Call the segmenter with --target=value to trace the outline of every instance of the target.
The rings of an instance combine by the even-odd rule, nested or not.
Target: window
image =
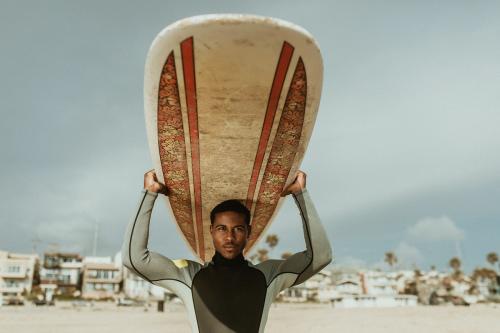
[[[18,282],[11,280],[6,280],[5,283],[6,286],[9,287],[17,287],[19,286]]]
[[[8,268],[8,272],[11,273],[19,273],[20,271],[20,266],[9,266]]]
[[[62,275],[58,276],[58,281],[61,283],[66,284],[70,284],[70,276],[66,275]]]
[[[102,279],[107,279],[112,278],[112,272],[105,270],[99,270],[98,273],[98,277]]]
[[[51,267],[57,266],[59,263],[59,259],[56,257],[47,257],[45,258],[46,266]]]

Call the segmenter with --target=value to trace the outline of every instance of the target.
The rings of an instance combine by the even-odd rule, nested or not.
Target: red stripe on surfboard
[[[192,209],[191,195],[188,171],[188,165],[184,130],[176,70],[174,51],[171,51],[166,60],[163,67],[159,82],[157,114],[157,123],[158,145],[160,155],[161,167],[164,177],[165,184],[170,190],[168,199],[177,223],[180,229],[194,252],[197,251],[196,239]]]
[[[203,227],[201,199],[201,182],[200,161],[199,140],[198,117],[197,106],[196,87],[193,36],[181,42],[181,51],[186,101],[189,129],[191,148],[192,171],[193,175],[195,207],[195,213],[198,237],[198,251],[201,259],[205,260],[204,256],[205,252],[203,232]]]
[[[281,93],[289,66],[294,50],[293,46],[285,41],[283,44],[273,80],[268,100],[265,117],[255,158],[248,190],[247,195],[247,200],[246,205],[250,210],[255,192],[259,174],[261,169],[266,150],[279,101]]]
[[[304,63],[301,57],[299,57],[289,88],[285,101],[270,153],[266,165],[255,206],[251,224],[252,228],[251,233],[245,249],[251,249],[266,227],[275,211],[277,206],[286,181],[288,178],[296,156],[299,146],[305,117],[307,97],[307,75]]]

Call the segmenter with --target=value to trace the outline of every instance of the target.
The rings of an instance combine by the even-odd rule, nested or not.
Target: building
[[[381,307],[413,306],[417,305],[417,297],[413,295],[401,295],[408,281],[414,278],[414,271],[385,272],[369,270],[359,271],[353,269],[346,268],[337,270],[332,273],[332,282],[335,288],[330,298],[332,306],[340,308]]]
[[[337,294],[346,295],[360,295],[366,292],[363,288],[363,282],[361,278],[362,276],[357,269],[351,268],[343,268],[332,271],[332,283],[334,286]]]
[[[398,286],[397,275],[393,273],[386,272],[374,270],[369,270],[367,271],[360,272],[361,280],[362,284],[363,294],[366,294],[374,296],[381,295],[396,295],[398,292]]]
[[[125,297],[138,300],[147,300],[151,294],[149,292],[151,284],[149,282],[135,274],[127,268],[123,266],[123,292]]]
[[[39,262],[39,257],[35,254],[25,254],[11,253],[4,251],[0,251],[0,307],[2,304],[11,302],[20,303],[23,299],[23,295],[30,294],[34,283],[37,279],[37,274]]]
[[[329,301],[330,294],[333,289],[330,277],[331,274],[329,270],[324,269],[299,285],[288,288],[281,292],[277,299],[288,302],[325,301]]]
[[[392,307],[415,306],[417,305],[417,297],[413,295],[343,295],[338,295],[340,296],[333,297],[331,301],[333,307],[340,308],[386,307]]]
[[[478,268],[474,270],[474,271],[471,277],[477,290],[477,294],[479,295],[479,300],[485,300],[498,294],[500,290],[498,282],[498,276],[495,270],[487,268]]]
[[[83,261],[82,288],[82,297],[86,299],[93,299],[97,300],[102,299],[116,299],[119,293],[120,293],[122,281],[122,268],[121,263],[117,263],[112,261],[111,257],[86,257]]]
[[[171,299],[177,296],[168,290],[150,283],[130,270],[122,264],[122,259],[121,252],[118,252],[115,256],[115,264],[120,266],[123,273],[122,290],[121,297],[138,301],[161,301],[167,299]]]
[[[169,299],[170,298],[174,297],[174,294],[167,290],[163,288],[152,284],[135,274],[127,268],[123,266],[123,293],[126,298],[143,301],[153,301],[164,300],[166,295]]]
[[[56,295],[64,297],[76,297],[80,295],[81,283],[81,274],[83,265],[82,258],[79,254],[71,253],[52,252],[44,254],[43,266],[40,272],[41,284],[40,286],[45,295],[45,299],[49,301]]]

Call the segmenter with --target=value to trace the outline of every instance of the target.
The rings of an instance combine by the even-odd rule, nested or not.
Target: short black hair
[[[231,199],[222,202],[215,206],[211,211],[210,216],[212,226],[215,220],[215,215],[222,212],[231,211],[242,214],[247,225],[250,225],[250,212],[248,208],[240,201],[235,199]]]

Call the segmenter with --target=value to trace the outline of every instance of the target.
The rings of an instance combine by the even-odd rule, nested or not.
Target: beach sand
[[[300,332],[332,332],[387,333],[405,332],[444,333],[500,333],[500,305],[478,305],[467,307],[442,306],[438,307],[422,306],[403,308],[334,309],[328,305],[308,304],[278,304],[272,306],[265,332],[295,333]],[[113,304],[99,303],[92,307],[74,308],[70,303],[64,304],[59,303],[56,307],[35,307],[31,305],[20,307],[0,307],[0,332],[33,333],[135,333],[139,332],[156,333],[174,332],[178,333],[191,332],[184,309],[178,304],[167,304],[165,312],[159,314],[153,306],[146,309],[141,307],[129,308],[118,308]]]

